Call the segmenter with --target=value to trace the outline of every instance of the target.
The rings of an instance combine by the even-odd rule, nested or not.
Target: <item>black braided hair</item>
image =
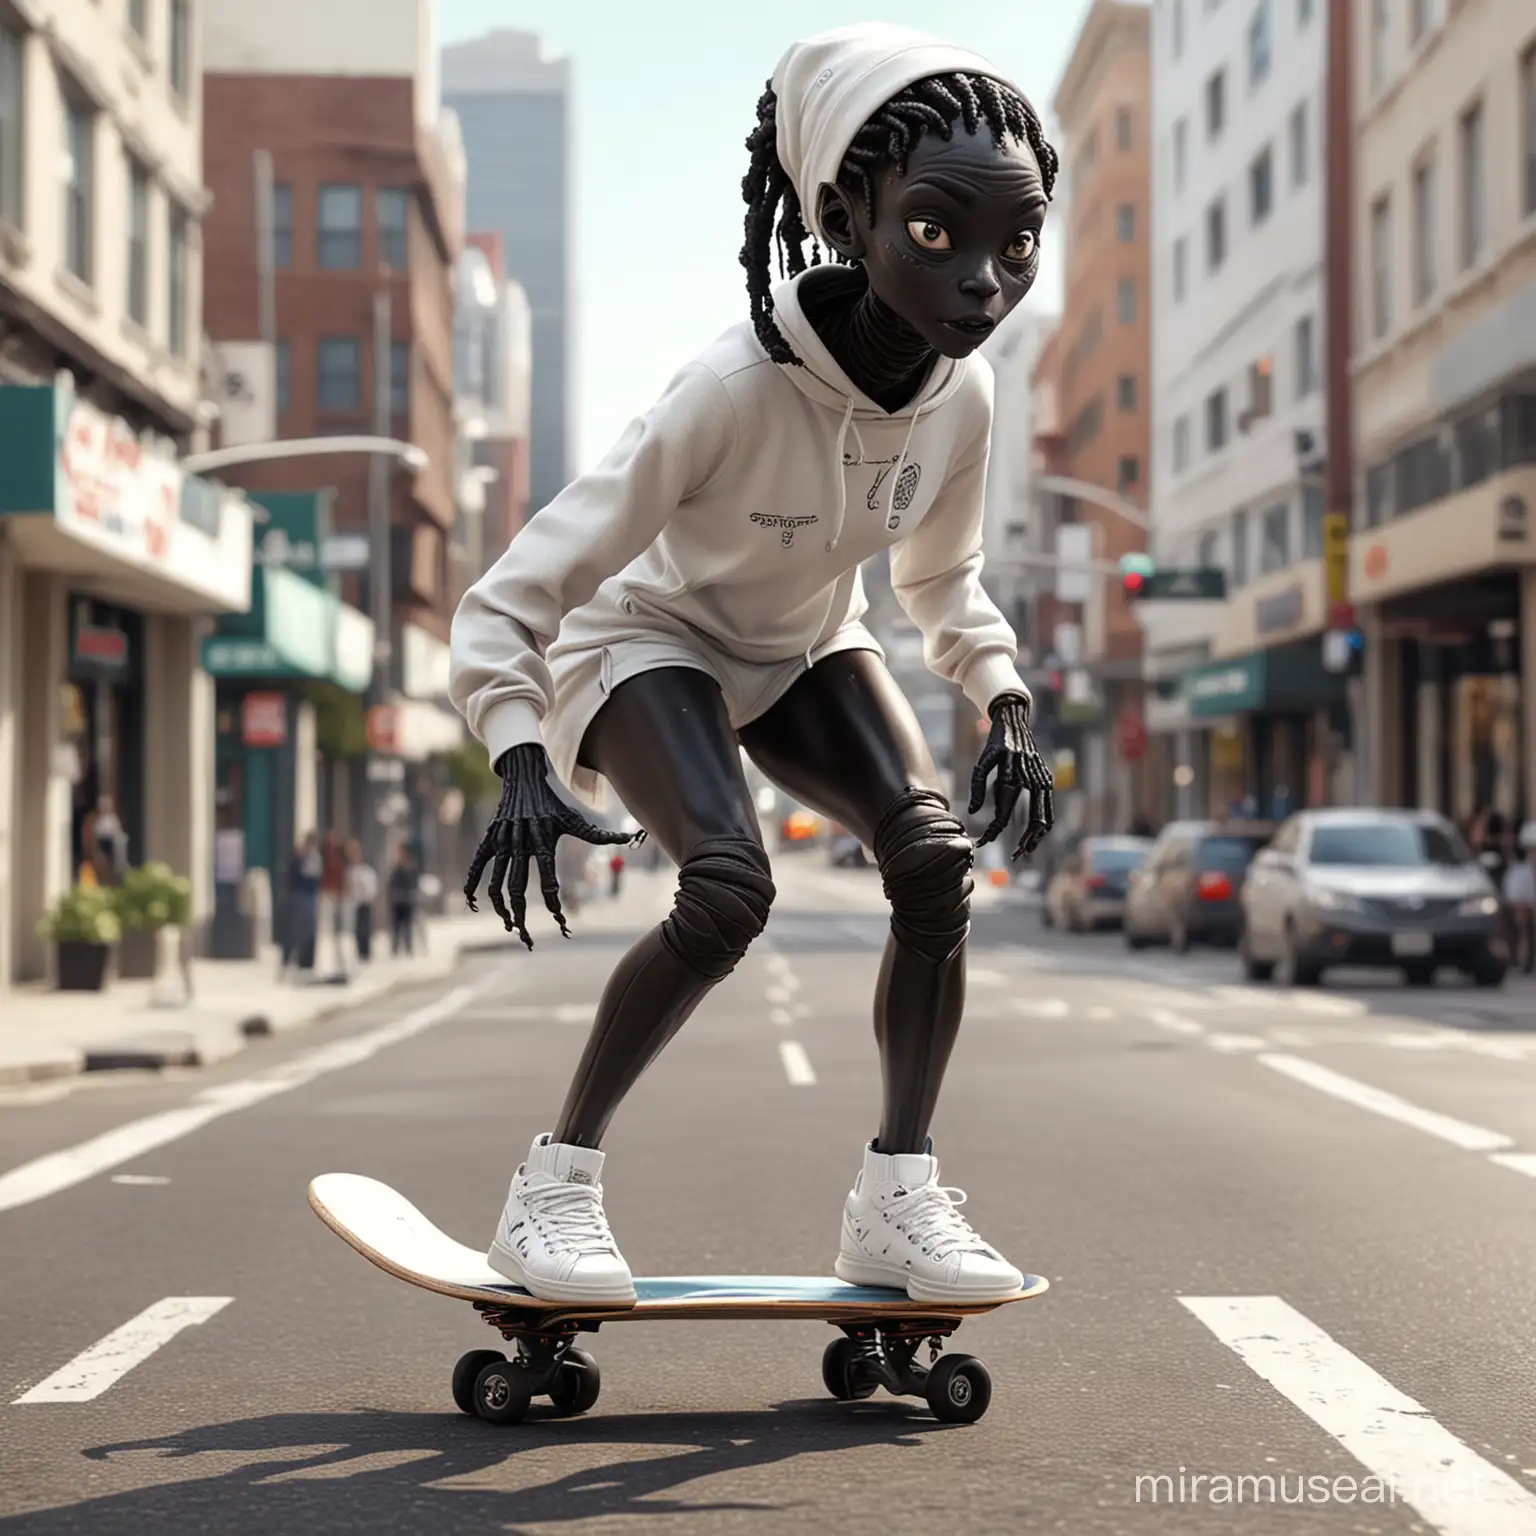
[[[985,124],[1000,147],[1008,138],[1027,141],[1038,162],[1047,199],[1052,195],[1059,162],[1030,103],[992,78],[951,72],[917,81],[886,102],[861,128],[849,146],[837,176],[838,184],[862,199],[869,221],[873,224],[875,174],[888,163],[904,175],[910,155],[924,133],[932,130],[948,141],[958,118],[972,136]],[[741,187],[746,207],[744,243],[738,256],[746,272],[754,328],[769,357],[775,362],[802,365],[773,321],[771,255],[776,248],[780,277],[793,277],[822,261],[820,247],[807,228],[800,199],[777,155],[776,97],[770,81],[757,106],[757,125],[745,141],[752,157]],[[807,239],[812,247],[809,264],[804,251]]]

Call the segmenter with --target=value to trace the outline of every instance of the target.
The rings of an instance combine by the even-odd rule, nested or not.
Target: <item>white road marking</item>
[[[790,963],[784,955],[777,953],[772,953],[766,959],[765,963],[767,968],[777,974],[782,974],[790,969]]]
[[[1536,1178],[1536,1154],[1526,1153],[1507,1153],[1497,1152],[1490,1155],[1489,1161],[1532,1178]]]
[[[167,1297],[148,1308],[79,1355],[17,1399],[15,1405],[90,1401],[97,1397],[186,1328],[202,1324],[227,1306],[233,1297]]]
[[[814,1012],[812,1005],[805,1003],[794,1003],[790,1010],[793,1017],[802,1019],[810,1017]]]
[[[1292,1007],[1299,1011],[1335,1017],[1360,1017],[1369,1011],[1366,1004],[1356,999],[1324,995],[1314,992],[1293,990],[1276,994],[1281,1005]]]
[[[129,1122],[67,1149],[41,1157],[0,1174],[0,1212],[26,1205],[71,1187],[198,1130],[210,1122],[271,1097],[297,1089],[330,1072],[361,1063],[383,1049],[453,1018],[469,1001],[506,985],[505,969],[479,987],[461,987],[407,1015],[363,1033],[327,1044],[257,1076],[210,1086],[197,1094],[189,1104]]]
[[[599,1004],[594,1003],[566,1004],[523,1005],[499,1009],[493,1017],[513,1020],[550,1019],[562,1024],[591,1024]]]
[[[779,1049],[780,1058],[787,1078],[790,1084],[796,1086],[807,1086],[814,1085],[817,1079],[805,1049],[796,1041],[781,1041]]]
[[[1111,1019],[1114,1015],[1113,1009],[1103,1005],[1093,1005],[1086,1010],[1086,1017],[1091,1020],[1102,1021]]]
[[[784,1005],[793,1001],[793,993],[786,987],[776,985],[767,987],[765,994],[769,1002],[779,1005]]]
[[[1418,1107],[1390,1093],[1359,1082],[1309,1060],[1273,1052],[1256,1058],[1268,1067],[1340,1100],[1417,1129],[1469,1151],[1490,1152],[1513,1146],[1511,1137]]]
[[[1422,1405],[1399,1390],[1278,1296],[1180,1298],[1183,1305],[1260,1377],[1333,1438],[1397,1497],[1417,1511],[1441,1536],[1528,1536],[1536,1527],[1536,1496],[1501,1469],[1479,1456],[1436,1421]]]
[[[1184,1036],[1197,1036],[1205,1033],[1204,1026],[1167,1009],[1153,1009],[1148,1012],[1147,1017],[1151,1023],[1170,1032]]]
[[[1030,1016],[1045,1019],[1065,1018],[1070,1010],[1066,1000],[1058,998],[1046,999],[1012,999],[1012,1005],[1015,1010]]]
[[[967,968],[967,979],[968,983],[981,986],[1006,986],[1008,979],[1003,973],[995,970],[983,968]]]
[[[127,1186],[162,1186],[167,1185],[171,1182],[169,1178],[164,1176],[125,1174],[112,1175],[112,1183]]]
[[[1212,1049],[1225,1054],[1235,1054],[1266,1050],[1270,1042],[1263,1037],[1244,1034],[1213,1032],[1208,1037],[1207,1043]]]
[[[780,1027],[789,1027],[793,1021],[793,1016],[787,1008],[777,1007],[770,1010],[769,1017],[771,1022]]]

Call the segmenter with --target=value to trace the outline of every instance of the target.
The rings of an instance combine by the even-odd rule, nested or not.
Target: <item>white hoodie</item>
[[[518,533],[500,560],[464,595],[452,628],[452,698],[494,762],[513,746],[540,740],[540,724],[554,702],[548,648],[621,638],[648,614],[696,632],[741,662],[772,663],[806,656],[865,611],[858,566],[889,547],[894,593],[923,635],[926,664],[983,709],[1002,692],[1029,695],[1015,668],[1016,639],[980,584],[984,487],[994,382],[985,360],[935,358],[928,380],[912,403],[891,414],[857,390],[802,315],[798,287],[818,278],[815,268],[773,289],[775,322],[805,367],[772,363],[747,321],[732,328],[677,374],[661,397],[594,470],[574,481]],[[778,111],[816,129],[811,161],[835,170],[852,136],[882,102],[915,79],[961,67],[995,75],[971,54],[891,27],[846,28],[792,48],[775,77],[801,83],[781,93]],[[830,99],[840,127],[826,127]]]

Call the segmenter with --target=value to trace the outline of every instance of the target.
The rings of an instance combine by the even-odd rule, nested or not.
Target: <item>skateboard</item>
[[[534,1397],[547,1396],[560,1414],[582,1414],[598,1400],[601,1377],[596,1359],[575,1343],[578,1333],[596,1333],[602,1324],[633,1320],[821,1320],[841,1330],[822,1355],[822,1378],[831,1396],[848,1402],[867,1398],[883,1385],[891,1394],[923,1397],[936,1418],[951,1423],[974,1423],[986,1412],[991,1396],[991,1378],[982,1362],[965,1354],[940,1354],[941,1344],[967,1318],[1046,1292],[1047,1280],[1026,1275],[1024,1287],[1012,1297],[976,1302],[914,1302],[904,1291],[852,1285],[831,1277],[718,1275],[636,1278],[633,1303],[577,1303],[538,1299],[491,1270],[483,1254],[449,1238],[399,1192],[371,1178],[332,1172],[312,1180],[308,1201],[318,1216],[344,1241],[384,1271],[420,1288],[466,1301],[517,1350],[512,1361],[496,1350],[472,1350],[459,1360],[452,1374],[452,1396],[459,1410],[498,1425],[523,1421]],[[927,1366],[916,1361],[924,1342],[932,1351]]]

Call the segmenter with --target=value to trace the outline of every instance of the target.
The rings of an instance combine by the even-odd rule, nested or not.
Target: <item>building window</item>
[[[1259,568],[1261,574],[1285,569],[1290,563],[1290,509],[1288,504],[1281,503],[1267,509],[1262,516],[1260,535]]]
[[[1435,256],[1436,216],[1436,167],[1434,159],[1427,159],[1416,167],[1413,174],[1413,282],[1415,303],[1423,305],[1434,293],[1437,279]]]
[[[1188,466],[1190,454],[1190,424],[1187,416],[1181,416],[1174,421],[1172,454],[1174,472],[1181,472]]]
[[[1135,239],[1135,210],[1133,205],[1125,204],[1117,208],[1116,222],[1117,238],[1122,243],[1133,243]]]
[[[1304,100],[1296,105],[1289,117],[1288,130],[1290,169],[1290,181],[1293,189],[1305,186],[1308,180],[1309,162],[1308,103]]]
[[[1307,480],[1302,487],[1302,559],[1320,558],[1323,553],[1323,527],[1324,505],[1322,489],[1314,480]]]
[[[23,112],[22,38],[0,21],[0,218],[19,229],[24,224],[22,178],[24,159],[22,148]]]
[[[274,363],[275,369],[276,409],[279,415],[289,410],[291,405],[291,352],[290,343],[286,340],[278,340],[275,345]]]
[[[1119,375],[1117,382],[1117,406],[1121,412],[1134,412],[1138,407],[1138,385],[1136,375]]]
[[[411,350],[409,341],[392,341],[390,347],[390,409],[393,416],[409,415]]]
[[[1224,70],[1218,70],[1208,78],[1205,89],[1206,136],[1210,140],[1217,138],[1223,130],[1225,118],[1225,81]]]
[[[1462,267],[1472,267],[1480,261],[1484,253],[1486,237],[1485,175],[1484,158],[1484,119],[1482,103],[1478,102],[1463,115],[1460,123],[1461,207]]]
[[[1523,212],[1528,215],[1536,212],[1536,43],[1522,55],[1520,80],[1522,145],[1523,151]],[[0,97],[4,87],[0,86]]]
[[[1182,56],[1184,40],[1184,7],[1183,0],[1172,0],[1171,29],[1171,40],[1172,56],[1176,60]]]
[[[1251,223],[1256,226],[1262,224],[1269,216],[1272,205],[1272,157],[1270,145],[1266,145],[1250,165],[1249,176]]]
[[[148,170],[137,160],[129,159],[129,198],[127,283],[126,304],[128,317],[141,327],[148,325],[148,258],[150,179]]]
[[[1297,0],[1297,23],[1298,29],[1305,27],[1312,19],[1314,11],[1314,0]]]
[[[169,351],[177,357],[184,356],[187,348],[188,216],[184,209],[172,203],[169,215],[167,341]]]
[[[1383,195],[1371,205],[1372,334],[1378,340],[1384,338],[1391,329],[1391,218],[1390,199]]]
[[[1204,569],[1213,569],[1217,567],[1217,535],[1213,532],[1207,532],[1200,537],[1197,548],[1197,567]]]
[[[1173,298],[1176,303],[1183,303],[1187,289],[1187,239],[1182,236],[1174,241],[1172,256],[1172,276]]]
[[[148,30],[148,0],[128,0],[127,17],[129,26],[133,33],[141,39],[147,38]]]
[[[1225,205],[1224,198],[1218,198],[1208,207],[1206,215],[1206,254],[1208,272],[1218,271],[1224,262],[1226,254]]]
[[[407,241],[410,193],[402,189],[387,188],[378,190],[376,201],[380,260],[387,267],[396,271],[406,271],[408,266]]]
[[[355,337],[320,338],[317,349],[316,404],[320,411],[348,412],[359,410],[361,403],[361,342]]]
[[[1295,399],[1300,400],[1311,394],[1318,386],[1314,319],[1310,314],[1296,321],[1293,332],[1295,380]]]
[[[190,78],[190,53],[191,33],[189,21],[189,0],[170,0],[169,9],[168,69],[171,87],[176,96],[185,98],[188,94]]]
[[[1270,72],[1272,47],[1271,0],[1259,0],[1249,24],[1247,39],[1249,85],[1252,90],[1262,84]]]
[[[1173,179],[1175,192],[1182,191],[1185,183],[1187,166],[1188,120],[1181,116],[1174,124],[1173,133]]]
[[[1136,487],[1140,477],[1139,457],[1134,456],[1121,456],[1118,463],[1117,485],[1120,493],[1124,494]]]
[[[1132,114],[1130,108],[1123,106],[1116,108],[1116,144],[1119,151],[1129,151],[1132,146],[1133,131]]]
[[[1133,324],[1136,318],[1136,297],[1134,280],[1130,278],[1119,278],[1117,285],[1117,318],[1121,324]]]
[[[1218,452],[1225,446],[1227,439],[1227,390],[1224,386],[1212,392],[1207,398],[1205,404],[1206,428],[1206,447],[1208,452]]]
[[[65,137],[66,151],[64,171],[65,229],[65,264],[69,271],[86,283],[93,282],[93,218],[95,113],[77,99],[65,97]]]
[[[287,183],[276,183],[273,187],[273,220],[272,239],[274,268],[281,270],[290,268],[292,264],[293,236],[292,215],[292,186]]]
[[[351,270],[362,266],[362,191],[357,185],[326,185],[319,188],[317,264],[323,269]]]
[[[1248,516],[1245,510],[1234,514],[1232,528],[1232,551],[1231,574],[1233,585],[1239,587],[1246,584],[1249,578],[1249,559]]]
[[[1270,355],[1264,355],[1249,365],[1247,380],[1248,386],[1248,403],[1246,413],[1249,426],[1273,415],[1273,364]]]

